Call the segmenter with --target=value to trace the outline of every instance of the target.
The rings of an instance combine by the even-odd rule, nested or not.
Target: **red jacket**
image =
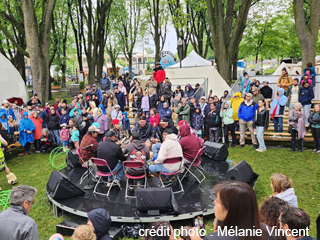
[[[159,67],[158,69],[157,67],[157,71],[153,73],[154,78],[157,82],[158,84],[163,82],[166,76],[165,72],[166,71],[161,68],[163,67]]]
[[[158,126],[159,126],[160,120],[159,114],[157,113],[154,117],[150,115],[150,122],[153,127],[154,128]]]
[[[33,131],[34,139],[35,140],[40,139],[42,134],[42,125],[43,121],[41,117],[38,116],[38,118],[34,118],[32,113],[30,117],[30,118],[34,124],[35,126],[35,130]]]

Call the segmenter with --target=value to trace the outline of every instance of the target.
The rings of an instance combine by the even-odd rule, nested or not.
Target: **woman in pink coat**
[[[34,110],[30,117],[35,126],[35,130],[33,132],[34,140],[34,144],[36,153],[40,153],[41,144],[40,140],[42,133],[42,125],[43,121],[41,117],[39,117],[39,112]]]

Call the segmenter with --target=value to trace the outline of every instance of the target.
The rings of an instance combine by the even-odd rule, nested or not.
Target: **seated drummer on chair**
[[[124,170],[121,162],[126,160],[126,158],[123,153],[121,147],[116,143],[115,142],[116,140],[115,133],[111,130],[106,133],[106,140],[99,143],[95,151],[95,153],[96,157],[102,159],[106,160],[112,172],[116,172],[117,171],[116,175],[116,179],[115,179],[111,176],[108,177],[108,180],[107,187],[111,187],[113,181],[116,185],[120,186],[120,181],[124,173]],[[97,166],[98,170],[102,172],[108,173],[110,169],[106,166]]]
[[[120,126],[120,122],[119,119],[113,119],[111,124],[112,126],[113,127],[109,130],[112,131],[115,133],[115,142],[119,145],[121,145],[121,141],[125,138],[126,138],[130,137],[128,136],[128,132],[125,130]]]
[[[171,164],[164,164],[163,167],[162,166],[162,163],[164,159],[176,157],[183,157],[183,153],[176,134],[174,134],[171,128],[168,128],[163,131],[163,135],[162,137],[164,142],[163,142],[161,146],[157,157],[153,163],[154,164],[149,166],[149,170],[152,174],[158,178],[159,178],[160,173],[162,167],[162,173],[163,172],[164,172],[168,173],[177,171],[180,169],[180,171],[183,172],[184,165],[178,162],[179,163]],[[162,175],[161,174],[162,182],[166,181],[166,178]],[[180,167],[181,166],[182,170]]]
[[[179,142],[181,146],[183,153],[184,159],[187,164],[191,164],[196,156],[198,151],[201,147],[201,144],[199,140],[198,141],[198,137],[191,133],[189,125],[181,125],[179,128],[179,130],[181,138]]]

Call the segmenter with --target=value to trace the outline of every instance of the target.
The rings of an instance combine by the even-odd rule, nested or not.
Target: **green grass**
[[[256,183],[255,190],[259,204],[272,194],[269,177],[274,173],[281,173],[287,175],[293,180],[293,184],[298,200],[299,207],[307,211],[311,218],[311,228],[310,235],[316,237],[316,220],[320,207],[319,203],[320,195],[320,185],[319,181],[320,169],[320,162],[319,155],[311,154],[311,150],[307,150],[303,153],[297,152],[292,152],[288,149],[269,148],[268,151],[262,153],[256,152],[251,146],[247,146],[241,150],[237,147],[233,149],[229,149],[229,158],[237,162],[244,160],[248,162],[252,167],[254,171],[260,175]],[[33,207],[30,212],[30,216],[37,222],[39,230],[40,239],[48,239],[56,230],[55,226],[65,218],[63,217],[57,218],[53,216],[51,206],[47,201],[45,187],[51,173],[54,169],[50,166],[49,159],[49,154],[34,154],[25,157],[15,156],[21,149],[7,155],[7,164],[11,171],[15,173],[18,178],[18,184],[26,184],[36,187],[38,191]],[[2,179],[1,186],[4,191],[13,187],[7,184],[5,173],[1,171]],[[208,232],[213,228],[213,217],[205,217],[206,228]],[[60,155],[54,165],[62,164],[66,155]],[[173,224],[174,228],[178,228],[182,225],[190,224],[188,222],[180,222]]]
[[[273,69],[267,68],[266,70],[265,68],[265,72],[266,76],[267,74],[271,74],[275,72],[276,70],[277,69]]]

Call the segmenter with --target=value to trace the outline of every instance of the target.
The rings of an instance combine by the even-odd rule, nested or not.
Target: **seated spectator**
[[[149,91],[148,98],[149,96],[149,107],[152,108],[157,108],[157,104],[158,98],[156,94],[155,95],[155,90],[152,88],[151,88],[147,91]]]
[[[97,148],[98,143],[96,139],[97,136],[99,131],[98,130],[95,126],[90,126],[87,133],[84,136],[80,144],[80,155],[84,162],[87,162],[93,157],[95,149]],[[80,163],[82,163],[80,160],[79,158]]]
[[[259,88],[254,86],[253,88],[252,86],[252,95],[253,93],[252,100],[257,103],[259,102],[257,101],[264,99],[264,97],[259,91],[260,89]]]
[[[156,128],[159,126],[160,122],[160,119],[159,114],[156,108],[151,108],[150,111],[150,122],[153,127],[155,130],[156,132]]]
[[[201,148],[201,144],[199,140],[198,141],[198,137],[193,134],[191,134],[189,125],[182,125],[181,127],[180,125],[179,131],[181,138],[179,142],[181,146],[183,152],[183,156],[186,163],[191,164],[196,156],[198,151]],[[195,161],[195,162],[199,161],[201,156],[199,156]]]
[[[168,103],[165,96],[162,95],[160,98],[159,102],[158,103],[157,109],[160,114],[160,111],[163,107],[164,103]]]
[[[160,171],[170,173],[170,172],[174,172],[180,169],[181,172],[183,172],[184,168],[183,164],[179,163],[180,162],[173,164],[167,165],[169,164],[164,164],[162,168],[162,163],[164,159],[176,157],[183,157],[183,154],[181,146],[178,141],[177,135],[173,133],[172,129],[165,129],[163,133],[163,137],[164,141],[161,146],[156,160],[152,163],[154,164],[149,166],[149,170],[152,174],[158,178],[159,178],[159,173]],[[162,174],[162,181],[166,181],[165,177]]]
[[[303,210],[299,208],[291,206],[288,207],[283,209],[279,217],[280,229],[283,229],[285,236],[287,240],[293,240],[297,239],[304,240],[316,240],[308,235],[308,230],[306,230],[310,228],[310,218],[308,214]]]
[[[314,107],[314,111],[309,115],[308,121],[310,124],[312,135],[314,139],[314,150],[311,152],[314,153],[320,154],[320,105],[318,104],[317,103]]]
[[[187,99],[186,98],[182,98],[177,109],[175,111],[178,115],[177,119],[176,120],[176,125],[179,121],[183,120],[187,121],[188,124],[190,124],[190,107],[187,103]]]
[[[264,201],[260,209],[260,216],[261,222],[267,225],[271,228],[275,227],[275,231],[276,230],[280,229],[280,223],[278,220],[282,209],[289,206],[287,202],[277,197],[270,197]],[[277,236],[278,239],[280,239],[284,237],[285,236]]]
[[[97,240],[113,240],[110,236],[109,232],[112,222],[110,215],[107,210],[100,208],[88,212],[88,217],[89,219],[87,225],[93,227],[96,237]]]
[[[181,101],[182,100],[180,99],[184,97],[184,93],[183,90],[182,90],[180,85],[178,85],[176,89],[173,93],[173,96],[172,107],[178,107],[178,105]]]
[[[153,138],[154,131],[152,125],[148,122],[146,121],[146,117],[144,116],[140,116],[138,122],[134,124],[134,126],[132,130],[132,134],[134,132],[139,132],[141,137],[142,142],[143,141],[150,140],[152,136]]]
[[[168,103],[166,101],[163,105],[163,108],[159,111],[159,115],[160,119],[165,118],[170,119],[168,120],[172,121],[172,111],[169,107]]]
[[[300,103],[296,103],[294,107],[294,109],[289,112],[289,121],[288,121],[291,134],[291,151],[295,151],[296,144],[297,142],[298,147],[298,151],[303,152],[303,138],[306,134],[306,130],[304,122],[305,118],[305,115],[303,111],[302,112],[302,107]]]
[[[122,140],[129,137],[129,136],[128,132],[121,127],[120,122],[118,119],[114,119],[113,121],[112,119],[111,126],[112,126],[111,131],[112,131],[115,133],[116,143],[120,145]]]
[[[273,192],[272,196],[274,196],[284,200],[291,206],[298,207],[297,198],[296,194],[295,196],[294,188],[292,188],[292,184],[290,178],[282,174],[273,174],[270,179],[271,181],[271,187]]]
[[[161,222],[157,222],[150,224],[150,225],[144,232],[145,234],[143,240],[174,240],[174,232],[172,227],[169,222],[163,221],[159,221]],[[151,230],[154,229],[155,231],[159,231],[163,233],[161,236],[153,234],[149,231],[147,230]]]
[[[188,99],[193,96],[194,96],[194,90],[190,84],[187,84],[185,87],[184,95],[185,93],[184,98]]]
[[[96,155],[97,158],[104,159],[106,160],[112,172],[118,172],[114,175],[116,175],[116,180],[115,178],[114,180],[112,176],[110,176],[108,178],[107,188],[111,186],[113,181],[116,185],[120,186],[120,181],[124,173],[124,170],[121,162],[126,160],[126,158],[123,154],[121,147],[117,144],[115,143],[116,139],[115,134],[113,131],[108,131],[106,134],[106,140],[99,143],[95,151]],[[109,168],[106,166],[97,166],[98,170],[102,172],[109,172]]]
[[[11,240],[24,239],[37,240],[39,239],[38,232],[38,227],[36,223],[28,214],[35,200],[35,197],[37,190],[31,186],[21,185],[18,186],[13,188],[10,194],[10,202],[11,206],[4,211],[0,213],[0,239],[13,239]]]
[[[71,237],[72,240],[96,240],[96,235],[95,235],[93,227],[88,225],[79,225],[74,231],[73,235]]]
[[[235,235],[228,235],[229,231],[227,231],[222,237],[218,231],[222,232],[225,228],[229,230],[234,228],[246,230],[253,230],[261,229],[262,237],[260,237],[253,235],[250,239],[256,240],[257,239],[262,239],[266,240],[277,239],[272,235],[270,236],[267,230],[272,231],[264,224],[260,223],[258,205],[255,193],[252,187],[251,187],[246,183],[234,181],[224,181],[214,186],[215,194],[214,206],[215,214],[215,232],[209,234],[204,237],[204,240],[223,239],[233,240],[242,238]]]
[[[162,142],[162,136],[164,129],[168,129],[168,128],[172,129],[173,133],[177,135],[178,135],[178,129],[174,126],[173,122],[166,118],[162,118],[160,121],[160,126],[158,127],[156,133],[155,131],[155,136],[162,144],[163,140]]]
[[[144,163],[145,168],[147,168],[147,162],[150,158],[150,155],[148,146],[142,141],[141,140],[140,134],[138,132],[134,132],[131,137],[130,142],[125,148],[123,153],[127,156],[127,161],[139,161]],[[137,169],[132,169],[128,168],[127,170],[126,168],[127,173],[133,176],[138,176],[144,174],[144,170],[136,168]]]
[[[50,131],[46,128],[45,128],[43,129],[42,130],[42,134],[40,139],[41,151],[42,153],[48,152],[54,149],[58,145],[54,142],[54,138]]]
[[[264,85],[260,90],[260,91],[263,96],[265,100],[266,106],[268,109],[269,105],[269,104],[272,100],[273,91],[271,87],[267,86],[269,85],[269,82],[265,80],[264,79],[263,84]]]
[[[19,143],[23,146],[24,146],[25,155],[31,154],[30,149],[30,144],[35,141],[34,140],[33,133],[31,133],[35,130],[35,126],[33,122],[28,118],[28,113],[26,112],[23,113],[23,118],[20,123],[19,128]]]

